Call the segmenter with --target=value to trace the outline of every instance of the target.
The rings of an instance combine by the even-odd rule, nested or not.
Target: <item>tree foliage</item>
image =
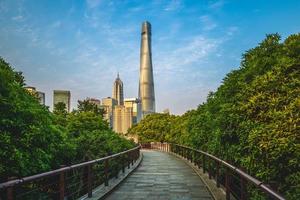
[[[130,130],[131,134],[137,133],[142,139],[146,137],[148,142],[163,138],[167,141],[185,144],[207,151],[245,169],[252,175],[276,188],[289,199],[300,199],[300,113],[300,34],[291,35],[284,42],[280,42],[280,35],[271,33],[258,46],[247,51],[243,56],[239,69],[231,71],[224,79],[222,84],[216,91],[209,94],[206,102],[198,106],[196,110],[190,111],[182,116],[177,116],[166,129],[160,128],[161,132],[142,129],[145,127],[152,128],[151,124],[158,124],[169,120],[169,116],[157,117],[148,116],[139,124]]]
[[[23,88],[24,84],[24,79],[21,73],[14,71],[12,67],[1,58],[0,61],[0,182],[6,181],[9,176],[22,177],[42,172],[59,167],[61,165],[68,165],[88,160],[97,158],[133,147],[133,143],[123,138],[109,128],[107,122],[103,121],[102,114],[100,110],[94,108],[94,106],[85,102],[84,106],[79,102],[79,109],[71,113],[67,113],[64,104],[58,103],[54,109],[54,113],[49,112],[48,108],[39,104],[38,99]]]

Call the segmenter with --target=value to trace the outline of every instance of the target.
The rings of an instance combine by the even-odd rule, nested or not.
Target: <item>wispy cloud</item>
[[[228,28],[227,29],[226,34],[229,36],[231,36],[238,32],[239,30],[240,29],[236,26],[232,26]]]
[[[19,22],[24,21],[24,16],[20,15],[19,15],[12,17],[12,20],[15,21]]]
[[[90,8],[94,8],[98,6],[99,6],[99,5],[101,2],[101,0],[86,0],[87,6]]]
[[[166,11],[173,11],[181,9],[183,6],[183,2],[182,4],[181,0],[171,0],[164,9]]]
[[[60,28],[62,26],[62,22],[59,20],[54,22],[49,26],[52,28]]]
[[[225,3],[224,0],[213,0],[215,1],[211,1],[209,7],[210,9],[217,10],[221,8],[222,8]]]
[[[204,60],[211,54],[217,50],[222,41],[221,39],[214,39],[206,38],[201,35],[199,35],[192,38],[188,41],[170,52],[166,52],[165,54],[158,54],[161,55],[157,58],[156,59],[157,61],[156,66],[157,64],[159,70],[158,75],[161,71],[160,70],[164,71],[165,72],[180,71],[184,69],[184,67],[196,62],[200,62]]]
[[[215,29],[217,27],[217,23],[208,15],[204,15],[200,17],[200,20],[202,24],[203,28],[203,30],[208,31]]]

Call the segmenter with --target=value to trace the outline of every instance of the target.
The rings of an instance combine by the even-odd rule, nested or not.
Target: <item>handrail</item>
[[[87,167],[90,168],[93,164],[105,162],[105,173],[106,173],[105,177],[107,178],[108,168],[107,170],[108,161],[110,160],[118,157],[127,155],[129,160],[127,160],[128,166],[129,169],[130,163],[134,164],[133,163],[134,161],[138,159],[141,146],[140,145],[128,150],[127,150],[108,156],[88,161],[68,166],[42,173],[30,176],[12,180],[10,180],[6,182],[0,183],[0,190],[5,190],[6,188],[8,195],[6,196],[9,196],[13,198],[9,190],[19,185],[30,182],[36,181],[43,178],[49,178],[55,175],[60,175],[60,177],[63,173],[63,178],[65,173],[71,170],[78,169],[83,167]],[[91,170],[89,168],[88,173],[88,177],[92,174]],[[123,168],[122,170],[124,173],[124,163],[122,163]],[[65,187],[64,182],[61,187]],[[106,186],[107,184],[107,180],[106,181],[105,179]],[[1,200],[1,196],[0,194],[0,198]],[[64,194],[64,189],[63,192]]]
[[[195,162],[189,155],[183,153],[179,153],[174,151],[174,148],[178,147],[182,149],[184,149],[201,154],[203,156],[202,165],[203,170],[205,173],[205,157],[207,157],[219,164],[234,172],[241,178],[246,181],[255,185],[255,187],[259,188],[260,189],[268,195],[269,195],[276,199],[281,200],[285,200],[285,198],[281,195],[276,192],[266,185],[266,184],[254,177],[253,177],[242,170],[223,160],[213,155],[201,150],[196,149],[186,146],[177,144],[169,143],[151,143],[150,148],[158,149],[163,151],[170,152],[177,154],[180,154],[181,156],[186,158],[192,162],[196,163]],[[230,199],[230,190],[228,187],[227,189],[228,185],[227,181],[229,180],[225,180],[226,194],[226,199]],[[216,177],[217,186],[218,184],[218,177]],[[219,175],[219,173],[220,167],[217,168],[218,172]],[[209,173],[209,177],[211,177],[210,171],[208,171]],[[141,146],[149,146],[145,144]],[[227,173],[225,178],[226,179],[227,179]],[[244,199],[246,197],[244,197],[240,199]],[[244,184],[243,187],[245,187]],[[243,193],[242,196],[244,195]]]

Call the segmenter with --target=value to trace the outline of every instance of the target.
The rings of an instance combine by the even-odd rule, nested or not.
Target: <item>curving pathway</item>
[[[148,150],[143,150],[142,152],[144,156],[143,160],[140,166],[114,191],[105,199],[110,200],[123,200],[127,199],[134,200],[140,199],[151,200],[161,200],[159,199],[168,200],[192,200],[201,199],[206,200],[213,199],[209,192],[201,180],[191,167],[190,167],[182,160],[166,153]]]

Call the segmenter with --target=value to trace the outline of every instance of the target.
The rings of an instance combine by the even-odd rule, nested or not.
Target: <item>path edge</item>
[[[186,159],[172,152],[168,152],[160,151],[161,152],[167,153],[173,156],[178,158],[183,161],[190,167],[192,168],[205,185],[212,197],[216,200],[226,200],[226,194],[222,187],[218,188],[216,185],[215,181],[213,179],[209,179],[207,174],[204,174],[201,170],[201,168],[199,168],[195,165]]]
[[[109,180],[109,186],[104,186],[104,184],[102,184],[93,190],[93,196],[90,198],[86,195],[76,200],[102,200],[104,199],[116,189],[121,183],[137,169],[140,165],[143,159],[143,152],[142,154],[141,152],[140,157],[128,171],[121,177],[117,180],[116,179],[112,180],[113,178]]]

